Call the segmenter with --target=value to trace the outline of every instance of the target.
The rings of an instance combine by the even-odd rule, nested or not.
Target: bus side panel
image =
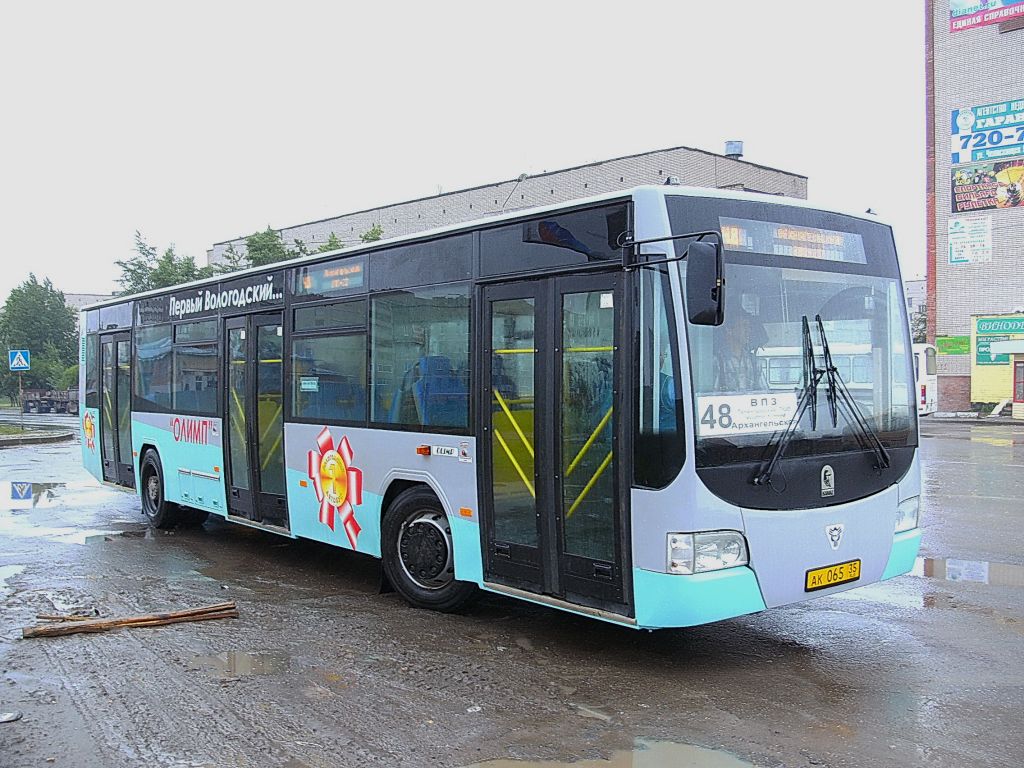
[[[89,473],[99,480],[103,480],[100,452],[100,430],[99,409],[95,408],[83,408],[81,415],[81,446],[83,466]]]
[[[382,502],[389,486],[398,479],[428,484],[440,499],[450,523],[455,554],[456,579],[482,583],[482,556],[476,488],[475,444],[472,438],[464,436],[434,435],[338,426],[285,424],[287,491],[291,533],[295,535],[380,557]],[[417,455],[417,447],[431,446],[431,456]]]
[[[142,446],[153,446],[159,453],[164,476],[165,498],[172,502],[226,516],[226,500],[223,470],[224,466],[220,419],[181,415],[132,412],[132,433],[133,455],[136,466],[136,476],[141,478]],[[136,484],[140,490],[142,483]]]

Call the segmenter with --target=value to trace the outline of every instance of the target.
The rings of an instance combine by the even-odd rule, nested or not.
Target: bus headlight
[[[742,534],[732,531],[717,531],[702,533],[670,533],[667,538],[668,572],[679,574],[691,574],[718,570],[747,564],[749,559],[745,540]]]
[[[920,496],[915,496],[899,503],[897,511],[897,517],[895,527],[895,532],[898,533],[907,531],[917,527],[919,522]]]

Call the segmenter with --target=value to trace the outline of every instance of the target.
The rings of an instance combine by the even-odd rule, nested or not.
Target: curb
[[[926,424],[959,423],[986,425],[1009,426],[1024,426],[1024,420],[1007,417],[965,416],[941,416],[933,414],[926,417],[920,417],[919,422],[922,426]]]
[[[74,430],[66,430],[62,431],[52,431],[32,433],[28,433],[24,435],[8,436],[4,436],[0,437],[0,448],[13,447],[23,445],[42,444],[58,442],[73,439],[76,433]]]

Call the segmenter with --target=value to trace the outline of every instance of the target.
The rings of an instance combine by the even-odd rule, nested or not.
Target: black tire
[[[159,529],[171,529],[181,522],[182,516],[182,510],[176,505],[166,500],[164,490],[164,478],[159,457],[155,450],[149,450],[144,453],[140,466],[142,510],[151,525]]]
[[[442,506],[430,488],[419,486],[403,491],[390,505],[383,516],[381,541],[384,572],[394,588],[411,606],[445,612],[456,611],[467,604],[478,592],[475,584],[455,580],[450,528]]]

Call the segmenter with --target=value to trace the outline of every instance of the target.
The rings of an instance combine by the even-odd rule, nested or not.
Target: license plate
[[[831,587],[858,580],[861,574],[861,559],[856,559],[850,561],[809,570],[805,574],[805,591],[809,592]]]

